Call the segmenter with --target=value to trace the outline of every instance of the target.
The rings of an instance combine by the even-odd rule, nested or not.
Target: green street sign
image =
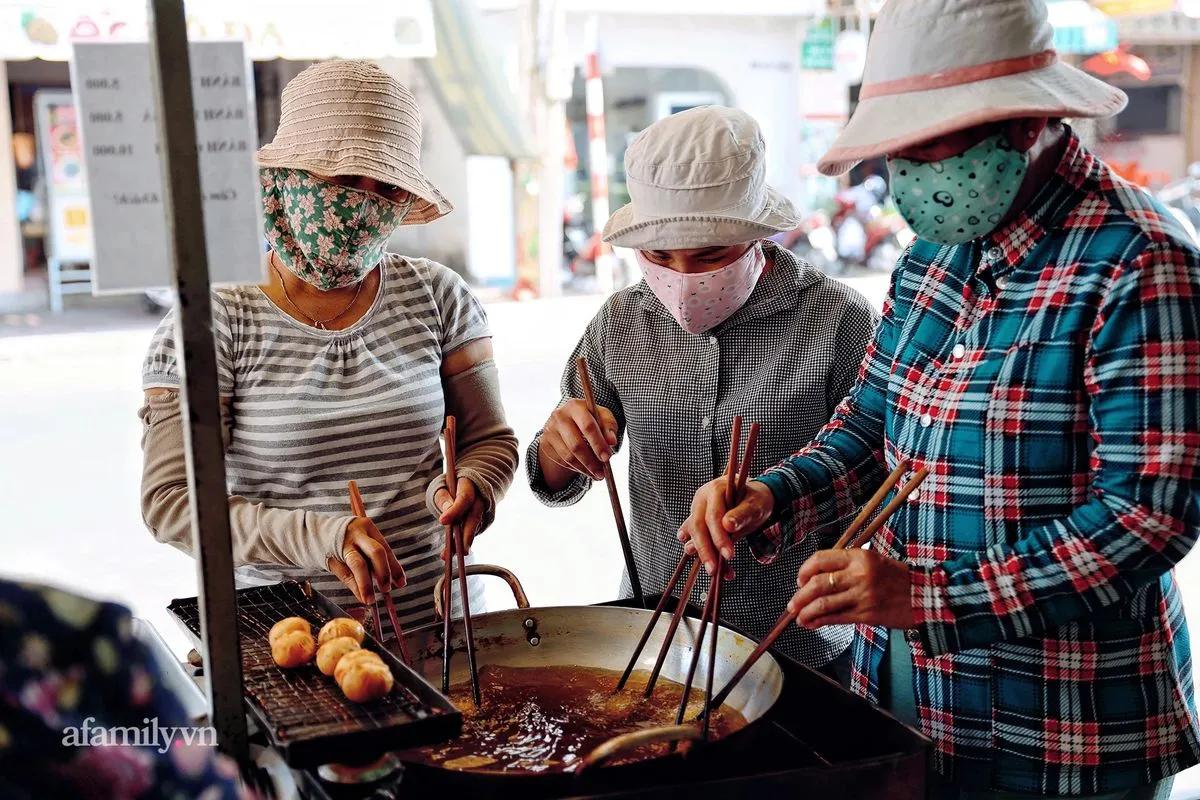
[[[836,33],[833,20],[827,18],[810,24],[807,31],[802,45],[801,64],[802,69],[829,71],[834,70],[834,45],[836,37]]]

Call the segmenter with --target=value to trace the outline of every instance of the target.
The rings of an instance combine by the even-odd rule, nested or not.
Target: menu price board
[[[171,285],[167,240],[166,211],[163,201],[164,183],[152,79],[150,46],[145,43],[76,43],[71,69],[92,213],[95,256],[92,265],[93,290],[98,293],[140,291]],[[189,46],[210,281],[214,284],[262,283],[260,193],[255,158],[257,139],[252,72],[242,42],[193,42]]]

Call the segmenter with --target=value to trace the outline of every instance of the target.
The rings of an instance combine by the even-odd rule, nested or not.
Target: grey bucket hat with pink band
[[[739,245],[796,228],[799,220],[790,201],[766,183],[765,145],[758,123],[744,111],[715,105],[687,110],[658,121],[639,134],[626,151],[625,162],[630,202],[612,215],[603,231],[603,240],[621,248],[670,250]]]
[[[889,0],[880,12],[870,41],[859,103],[850,121],[818,164],[825,175],[841,175],[860,161],[891,153],[960,130],[991,122],[1028,117],[1103,118],[1121,112],[1128,100],[1123,92],[1060,61],[1053,47],[1053,32],[1044,0]]]

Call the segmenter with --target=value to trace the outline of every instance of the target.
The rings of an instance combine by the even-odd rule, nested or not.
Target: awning
[[[502,156],[515,159],[536,157],[537,149],[523,121],[514,91],[503,74],[498,57],[492,51],[492,43],[483,36],[481,16],[468,0],[438,0],[433,4],[436,35],[436,56],[419,62],[464,151],[469,154]]]
[[[306,61],[337,57],[374,59],[393,58],[431,58],[435,53],[432,0],[336,0],[193,0],[186,5],[191,39],[243,39],[247,44],[247,55],[254,60],[288,59]],[[0,60],[69,60],[73,41],[145,41],[147,37],[146,3],[135,0],[112,0],[108,3],[65,0],[23,3],[0,0]]]
[[[1117,24],[1104,13],[1091,5],[1087,0],[1051,0],[1048,4],[1049,19],[1054,29],[1054,47],[1061,54],[1092,54],[1114,49],[1118,43]]]

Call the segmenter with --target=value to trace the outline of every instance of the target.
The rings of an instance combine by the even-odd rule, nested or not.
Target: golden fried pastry
[[[365,637],[365,631],[361,623],[351,618],[333,618],[321,628],[317,641],[319,646],[333,639],[341,637],[351,637],[361,645]]]
[[[339,661],[349,653],[360,649],[360,643],[350,636],[344,636],[331,639],[320,645],[316,655],[316,662],[320,671],[327,676],[332,676]]]
[[[293,668],[302,666],[309,663],[313,660],[316,650],[316,644],[311,634],[302,630],[293,630],[278,637],[272,645],[272,656],[277,665],[286,668]]]
[[[268,638],[268,642],[273,646],[280,637],[285,634],[294,631],[301,631],[311,636],[311,626],[308,621],[300,617],[288,617],[274,624],[269,633]]]
[[[382,662],[376,663],[368,659],[359,659],[352,663],[348,669],[343,672],[339,685],[347,698],[353,702],[362,703],[380,699],[392,691],[394,679],[390,669]]]
[[[345,672],[354,664],[362,661],[366,661],[383,665],[382,659],[378,654],[368,650],[360,649],[346,654],[339,660],[334,670],[334,676],[339,685]]]

